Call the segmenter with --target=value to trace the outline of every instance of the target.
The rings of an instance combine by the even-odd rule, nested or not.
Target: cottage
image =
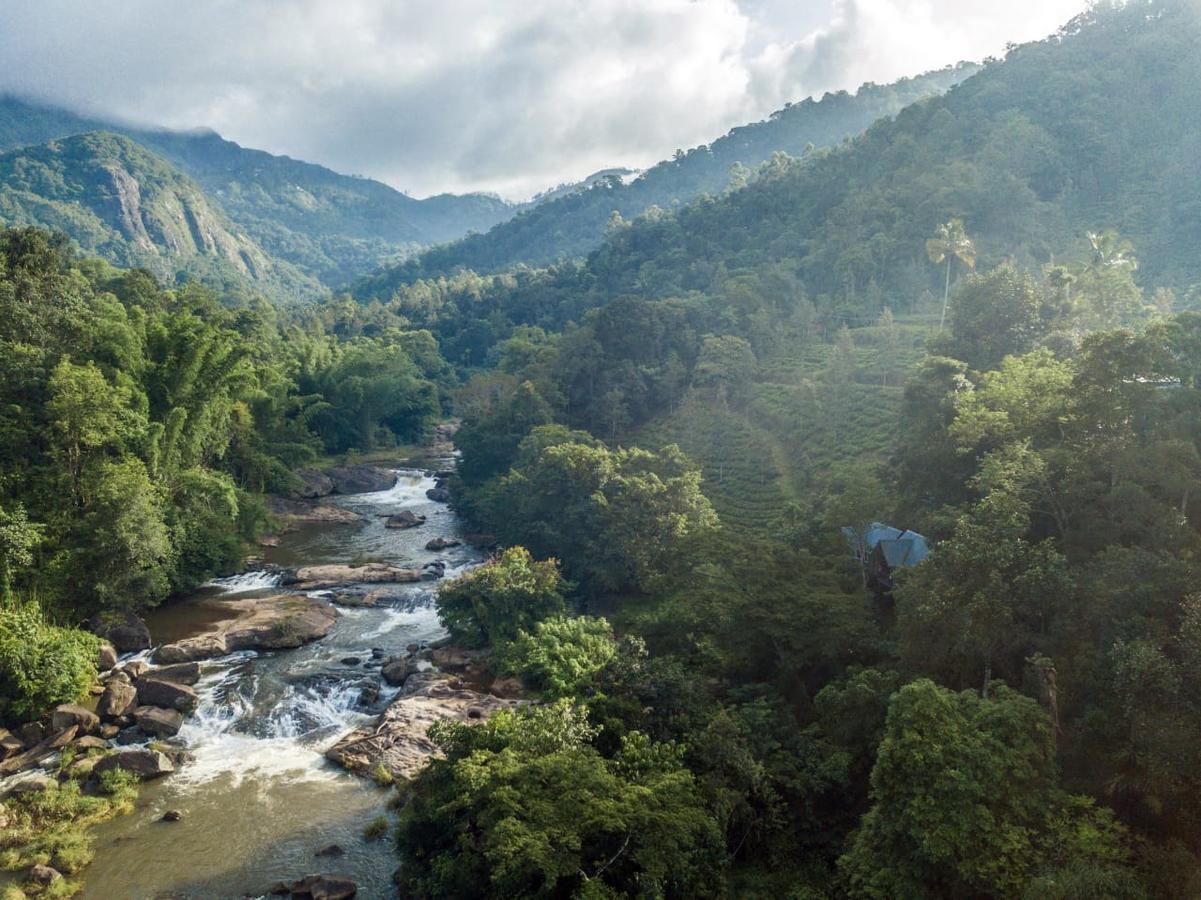
[[[926,538],[920,534],[874,521],[864,532],[851,527],[844,527],[843,531],[847,536],[856,557],[864,567],[866,584],[879,592],[887,592],[893,588],[892,572],[901,567],[915,565],[928,557],[929,547]]]

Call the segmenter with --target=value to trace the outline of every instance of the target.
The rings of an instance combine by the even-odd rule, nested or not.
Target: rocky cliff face
[[[181,273],[222,283],[241,278],[266,291],[314,294],[320,290],[315,283],[284,263],[273,260],[209,201],[202,188],[165,161],[127,138],[107,132],[92,132],[0,154],[0,222],[7,224],[41,224],[63,229],[85,249],[121,266],[143,266],[173,282]]]

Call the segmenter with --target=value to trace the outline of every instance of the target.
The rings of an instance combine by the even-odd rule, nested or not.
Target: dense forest
[[[1192,1],[1099,3],[1046,40],[1013,48],[940,96],[923,98],[841,145],[772,157],[720,195],[614,222],[587,260],[500,272],[384,269],[349,295],[301,309],[180,284],[78,255],[63,236],[27,227],[0,231],[0,720],[16,724],[86,692],[95,675],[89,626],[135,613],[240,565],[248,543],[269,524],[263,495],[293,489],[297,466],[417,439],[453,415],[461,458],[449,485],[455,509],[496,555],[437,590],[436,610],[453,646],[482,653],[490,676],[519,680],[526,700],[478,722],[433,725],[439,756],[395,792],[397,881],[406,896],[440,897],[1143,898],[1201,897],[1201,611],[1197,493],[1201,483],[1201,194],[1200,14]],[[920,533],[929,555],[901,560],[869,552],[881,522]],[[580,210],[623,189],[612,182],[546,202]],[[564,235],[528,233],[530,259],[557,260]],[[800,104],[801,114],[926,88],[910,81],[895,93]]]
[[[941,93],[980,68],[971,62],[886,85],[865,84],[854,94],[840,92],[786,106],[761,122],[740,126],[709,144],[682,151],[628,181],[618,174],[587,181],[579,190],[562,190],[487,231],[429,251],[390,270],[365,278],[355,288],[356,295],[379,297],[404,282],[450,274],[462,268],[484,273],[524,264],[540,266],[585,256],[601,243],[610,228],[627,220],[672,209],[705,194],[714,196],[746,184],[755,169],[778,154],[800,155],[810,149],[830,147],[865,131],[874,121],[893,115],[918,100]]]

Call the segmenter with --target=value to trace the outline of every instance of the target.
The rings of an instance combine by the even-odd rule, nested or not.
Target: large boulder
[[[409,659],[404,657],[393,657],[385,661],[381,671],[381,676],[390,686],[401,686],[415,669]]]
[[[97,704],[96,712],[102,721],[111,721],[129,713],[137,703],[138,690],[127,680],[113,679],[108,682]]]
[[[296,582],[294,586],[303,590],[315,590],[340,586],[348,584],[409,583],[421,581],[421,572],[416,569],[399,567],[386,563],[368,563],[360,566],[340,564],[307,566],[297,569],[295,573]]]
[[[155,706],[139,706],[134,711],[134,717],[140,729],[150,735],[160,737],[170,737],[178,733],[183,723],[183,716],[179,711]]]
[[[309,875],[302,879],[289,883],[280,883],[269,891],[274,895],[288,897],[294,900],[349,900],[357,895],[357,884],[347,877],[328,875]]]
[[[62,704],[54,708],[51,717],[51,729],[55,732],[61,732],[74,726],[79,734],[85,734],[97,730],[100,724],[100,719],[95,713],[81,706],[74,704]]]
[[[148,627],[142,619],[130,613],[122,616],[104,615],[95,618],[89,623],[91,631],[107,641],[120,653],[134,652],[147,649],[151,646],[151,639]]]
[[[307,468],[298,470],[295,473],[300,483],[299,487],[291,493],[294,497],[306,499],[314,499],[330,495],[334,490],[334,482],[326,473],[316,469]]]
[[[230,618],[214,626],[212,631],[196,637],[160,646],[153,657],[157,663],[175,664],[221,656],[241,650],[292,649],[325,636],[336,622],[338,614],[329,603],[310,597],[295,595],[277,595],[269,598],[228,601],[223,605],[230,610]],[[147,700],[152,705],[174,706]]]
[[[290,499],[281,497],[269,497],[266,504],[269,512],[281,522],[280,532],[291,531],[302,524],[360,524],[364,518],[354,511],[335,505],[327,501]]]
[[[176,768],[164,753],[155,750],[140,748],[131,748],[119,751],[102,759],[96,766],[94,770],[98,775],[111,770],[119,769],[133,773],[143,780],[151,779],[172,773]]]
[[[406,509],[387,517],[385,527],[391,529],[406,529],[420,526],[425,523],[427,517],[416,514],[411,511]]]
[[[24,743],[21,739],[6,728],[0,727],[0,761],[23,751],[25,747]]]
[[[140,706],[160,707],[189,713],[195,710],[199,701],[195,690],[188,686],[158,678],[150,674],[138,679],[136,683],[138,702]]]
[[[520,701],[502,699],[478,692],[455,687],[446,676],[421,672],[409,676],[401,695],[378,718],[372,727],[354,730],[343,736],[326,752],[326,757],[353,772],[367,775],[381,765],[398,779],[411,779],[439,749],[428,736],[428,729],[435,722],[448,718],[463,722],[476,722],[488,717],[497,709],[516,706]]]
[[[391,489],[396,484],[397,476],[395,471],[364,464],[358,464],[333,468],[326,473],[332,481],[334,493],[349,494],[372,493]]]
[[[28,872],[27,879],[30,884],[46,887],[62,879],[63,876],[58,871],[51,867],[40,864],[36,864]]]
[[[200,667],[198,662],[192,661],[170,665],[157,667],[150,671],[150,677],[182,685],[194,685],[200,680]]]
[[[461,541],[454,539],[450,539],[438,537],[426,543],[425,548],[427,551],[438,552],[446,549],[460,546]]]
[[[112,644],[106,642],[101,644],[97,652],[96,667],[99,672],[104,672],[112,669],[117,665],[118,659],[118,655],[116,650]]]
[[[427,498],[434,502],[443,503],[449,503],[452,498],[448,489],[442,486],[437,486],[433,488],[427,489],[426,494]]]

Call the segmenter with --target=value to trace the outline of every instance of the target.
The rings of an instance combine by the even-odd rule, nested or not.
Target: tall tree
[[[927,240],[926,247],[928,258],[936,265],[946,263],[946,269],[943,304],[939,327],[941,332],[944,324],[948,306],[952,264],[957,259],[967,268],[974,268],[976,256],[975,245],[966,233],[963,222],[956,218],[938,226],[933,237]]]

